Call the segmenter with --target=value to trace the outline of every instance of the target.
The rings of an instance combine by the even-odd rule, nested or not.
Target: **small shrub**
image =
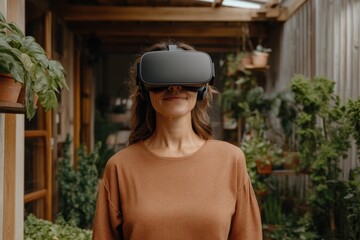
[[[68,136],[64,145],[64,153],[63,158],[59,163],[57,179],[59,188],[59,195],[60,215],[66,220],[64,221],[72,222],[75,226],[83,228],[91,228],[92,222],[96,206],[98,181],[98,174],[96,164],[99,157],[98,151],[101,145],[99,141],[96,145],[93,152],[87,155],[85,146],[83,144],[77,152],[78,157],[78,165],[76,170],[72,165],[70,159],[70,147],[71,141],[69,136]]]
[[[24,225],[24,240],[84,240],[91,240],[92,236],[92,231],[78,228],[71,226],[64,221],[60,221],[54,224],[52,222],[36,218],[32,213],[26,219]]]

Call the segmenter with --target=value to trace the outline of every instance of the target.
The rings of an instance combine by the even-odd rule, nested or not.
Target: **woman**
[[[189,90],[181,86],[170,86],[160,91],[145,90],[136,85],[136,72],[134,66],[131,71],[132,95],[133,102],[129,146],[117,153],[108,161],[100,187],[93,228],[93,239],[98,240],[116,239],[151,240],[175,239],[188,240],[213,240],[240,239],[258,240],[262,239],[261,221],[257,203],[247,171],[244,154],[238,147],[222,141],[212,140],[212,131],[207,114],[207,110],[216,91],[207,83],[207,93],[202,100],[197,100],[198,92]],[[168,50],[171,43],[158,43],[147,51]],[[179,42],[176,47],[185,50],[195,50],[191,47]]]

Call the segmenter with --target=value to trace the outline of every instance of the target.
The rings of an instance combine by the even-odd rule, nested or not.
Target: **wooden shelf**
[[[269,69],[269,65],[264,66],[260,67],[252,65],[245,65],[245,67],[244,65],[245,69],[250,70],[267,70]]]
[[[306,175],[306,173],[301,172],[293,170],[272,170],[272,173],[270,174],[275,175],[284,175],[282,176],[291,175]]]
[[[276,175],[297,175],[298,173],[294,170],[272,170],[271,174]]]
[[[0,102],[0,113],[19,113],[24,114],[25,112],[25,108],[23,104],[18,103]]]

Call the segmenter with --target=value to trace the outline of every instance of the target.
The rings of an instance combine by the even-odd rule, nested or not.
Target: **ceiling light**
[[[261,5],[253,2],[248,1],[234,0],[223,0],[222,2],[222,6],[235,7],[241,8],[254,9],[260,9],[261,7]],[[200,1],[213,3],[215,1],[213,0],[200,0]]]

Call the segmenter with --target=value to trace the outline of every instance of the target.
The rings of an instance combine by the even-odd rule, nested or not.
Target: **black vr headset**
[[[141,56],[140,62],[137,66],[137,83],[139,86],[142,94],[147,93],[150,91],[162,91],[171,86],[180,86],[189,91],[198,92],[198,100],[202,100],[206,93],[206,84],[212,85],[215,77],[214,65],[211,58],[207,53],[198,51],[189,51],[181,49],[178,49],[176,45],[169,45],[169,50],[147,52]]]

